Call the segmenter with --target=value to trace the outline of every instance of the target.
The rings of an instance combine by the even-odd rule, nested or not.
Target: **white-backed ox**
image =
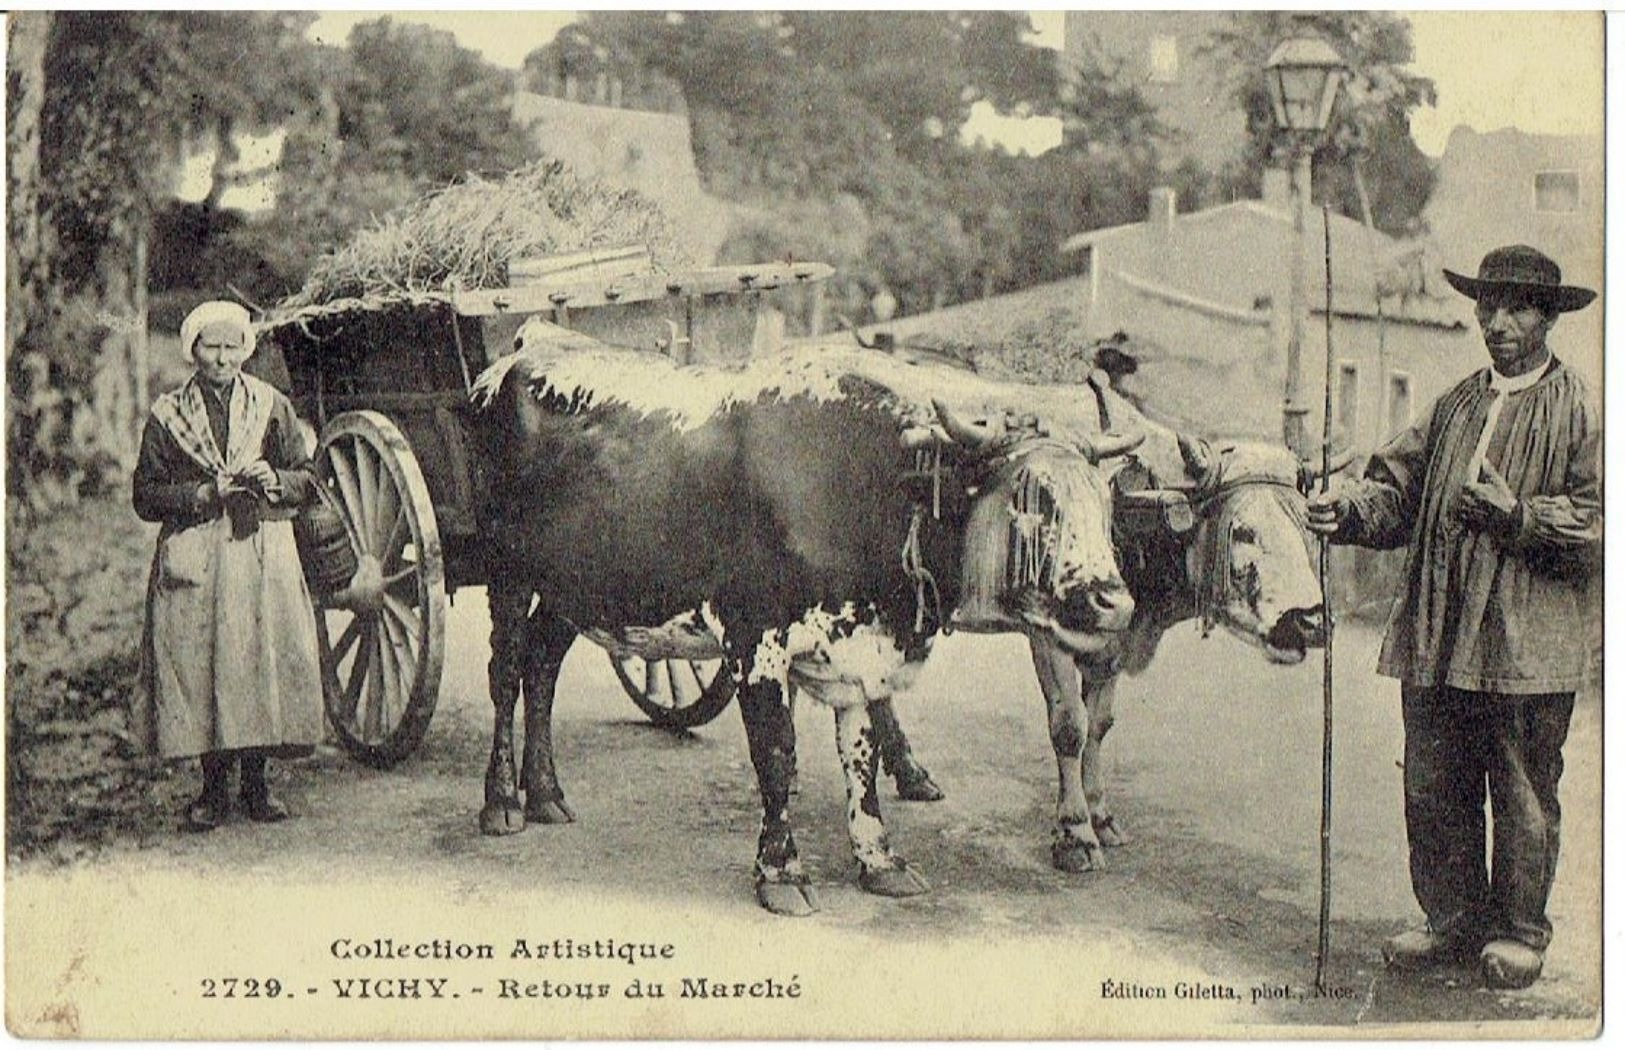
[[[1309,648],[1324,644],[1324,613],[1302,493],[1315,475],[1284,447],[1258,442],[1211,443],[1179,434],[1146,418],[1097,372],[1090,379],[1100,403],[1103,424],[1145,436],[1142,444],[1114,476],[1114,535],[1119,565],[1136,604],[1131,624],[1106,647],[1089,652],[1066,652],[1039,635],[1031,636],[1032,656],[1049,713],[1051,737],[1061,774],[1052,861],[1061,870],[1084,871],[1104,866],[1103,846],[1121,845],[1127,838],[1105,802],[1100,749],[1112,722],[1115,686],[1120,672],[1138,673],[1148,666],[1165,631],[1179,622],[1196,618],[1206,631],[1217,623],[1258,648],[1274,663],[1299,663]],[[873,711],[884,754],[909,754],[906,738],[887,704]]]
[[[1112,555],[1109,486],[1097,462],[1134,444],[1102,433],[1095,405],[1080,413],[1076,393],[1056,402],[1060,420],[999,428],[966,421],[1053,396],[1040,388],[995,383],[949,366],[830,346],[788,352],[730,371],[678,365],[658,355],[610,348],[537,319],[520,327],[514,352],[492,365],[475,384],[478,430],[493,473],[486,528],[496,547],[490,588],[494,733],[480,824],[491,835],[572,819],[553,767],[550,719],[559,665],[578,634],[618,652],[649,658],[723,656],[732,668],[764,811],[754,868],[759,901],[771,911],[802,915],[814,905],[792,832],[789,804],[796,763],[791,691],[802,690],[833,709],[847,793],[848,830],[864,888],[887,896],[920,893],[926,886],[889,845],[875,786],[877,752],[868,706],[907,686],[951,612],[968,629],[1025,631],[1056,651],[1084,659],[1130,623],[1133,603]],[[513,715],[521,685],[525,701],[524,747],[516,784]]]

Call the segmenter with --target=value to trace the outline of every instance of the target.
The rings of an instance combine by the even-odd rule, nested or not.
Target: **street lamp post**
[[[1277,127],[1285,134],[1289,147],[1294,201],[1293,214],[1294,245],[1291,264],[1289,305],[1290,317],[1282,435],[1288,447],[1302,456],[1307,450],[1305,419],[1308,409],[1302,396],[1302,353],[1307,308],[1305,280],[1305,238],[1312,191],[1312,158],[1328,127],[1336,99],[1348,69],[1336,51],[1319,38],[1302,37],[1285,40],[1274,50],[1265,65],[1265,79]]]

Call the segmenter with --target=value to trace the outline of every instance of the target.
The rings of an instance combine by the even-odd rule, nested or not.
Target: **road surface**
[[[1373,675],[1378,632],[1355,624],[1338,630],[1332,998],[1311,996],[1317,903],[1321,716],[1318,653],[1301,667],[1274,668],[1236,639],[1183,626],[1171,632],[1150,672],[1122,684],[1107,750],[1107,789],[1131,843],[1110,852],[1108,871],[1070,876],[1050,868],[1048,838],[1055,783],[1041,700],[1020,639],[955,636],[941,642],[915,692],[897,703],[918,755],[949,796],[937,804],[907,804],[882,794],[896,845],[933,883],[930,895],[898,902],[862,894],[845,843],[842,790],[829,712],[804,703],[797,712],[802,774],[794,814],[803,855],[817,878],[823,911],[808,920],[777,919],[757,910],[749,881],[759,811],[742,728],[734,708],[693,734],[672,734],[644,724],[597,649],[582,641],[565,662],[555,720],[559,773],[579,822],[498,839],[481,837],[476,823],[490,725],[485,676],[488,622],[482,590],[461,590],[451,612],[444,688],[422,750],[394,771],[367,770],[328,748],[306,763],[274,766],[275,787],[298,818],[268,829],[237,822],[209,835],[168,834],[138,847],[113,848],[75,866],[72,877],[115,885],[161,874],[231,884],[370,886],[404,907],[421,892],[469,902],[537,901],[537,907],[634,907],[739,935],[763,951],[783,943],[874,945],[894,971],[937,958],[996,960],[1015,952],[1062,980],[1075,967],[1076,1009],[1035,1023],[1041,1032],[1084,1035],[1131,1027],[1149,1004],[1112,1002],[1106,982],[1171,986],[1177,978],[1231,983],[1242,993],[1285,986],[1287,994],[1214,1015],[1218,1023],[1381,1026],[1436,1019],[1497,1022],[1594,1016],[1600,1001],[1600,709],[1594,693],[1579,704],[1567,752],[1565,845],[1552,908],[1558,932],[1542,982],[1525,993],[1488,992],[1468,968],[1423,978],[1383,974],[1377,956],[1380,940],[1418,919],[1405,872],[1397,687]],[[941,1013],[949,1034],[1008,1033],[995,1000],[986,1015]],[[13,894],[71,876],[37,863],[13,867]],[[890,1032],[883,1024],[844,1032],[853,1037]],[[782,1025],[783,1035],[839,1031]]]

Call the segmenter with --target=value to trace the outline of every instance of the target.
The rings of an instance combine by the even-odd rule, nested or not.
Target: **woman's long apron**
[[[141,681],[132,711],[132,731],[149,752],[163,758],[181,758],[219,750],[263,747],[282,754],[307,753],[323,736],[322,699],[314,615],[288,516],[271,513],[249,536],[235,539],[229,515],[179,530],[166,525],[160,532],[148,589]],[[258,402],[269,389],[247,391],[240,406],[234,398],[229,461],[217,454],[212,441],[198,451],[217,460],[210,469],[232,474],[259,456],[270,414]],[[188,451],[198,458],[195,428]]]

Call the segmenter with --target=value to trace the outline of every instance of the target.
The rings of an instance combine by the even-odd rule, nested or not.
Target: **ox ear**
[[[1189,477],[1194,481],[1197,491],[1204,492],[1214,489],[1218,486],[1220,465],[1219,459],[1213,452],[1209,443],[1204,440],[1177,433],[1176,438],[1179,451]]]
[[[1082,439],[1079,443],[1080,450],[1092,464],[1098,464],[1103,460],[1127,454],[1137,448],[1145,439],[1145,433],[1135,434],[1106,433]]]
[[[987,449],[1003,436],[1002,426],[998,427],[967,421],[958,416],[940,400],[933,399],[932,404],[944,429],[953,442],[972,451],[982,451]]]

